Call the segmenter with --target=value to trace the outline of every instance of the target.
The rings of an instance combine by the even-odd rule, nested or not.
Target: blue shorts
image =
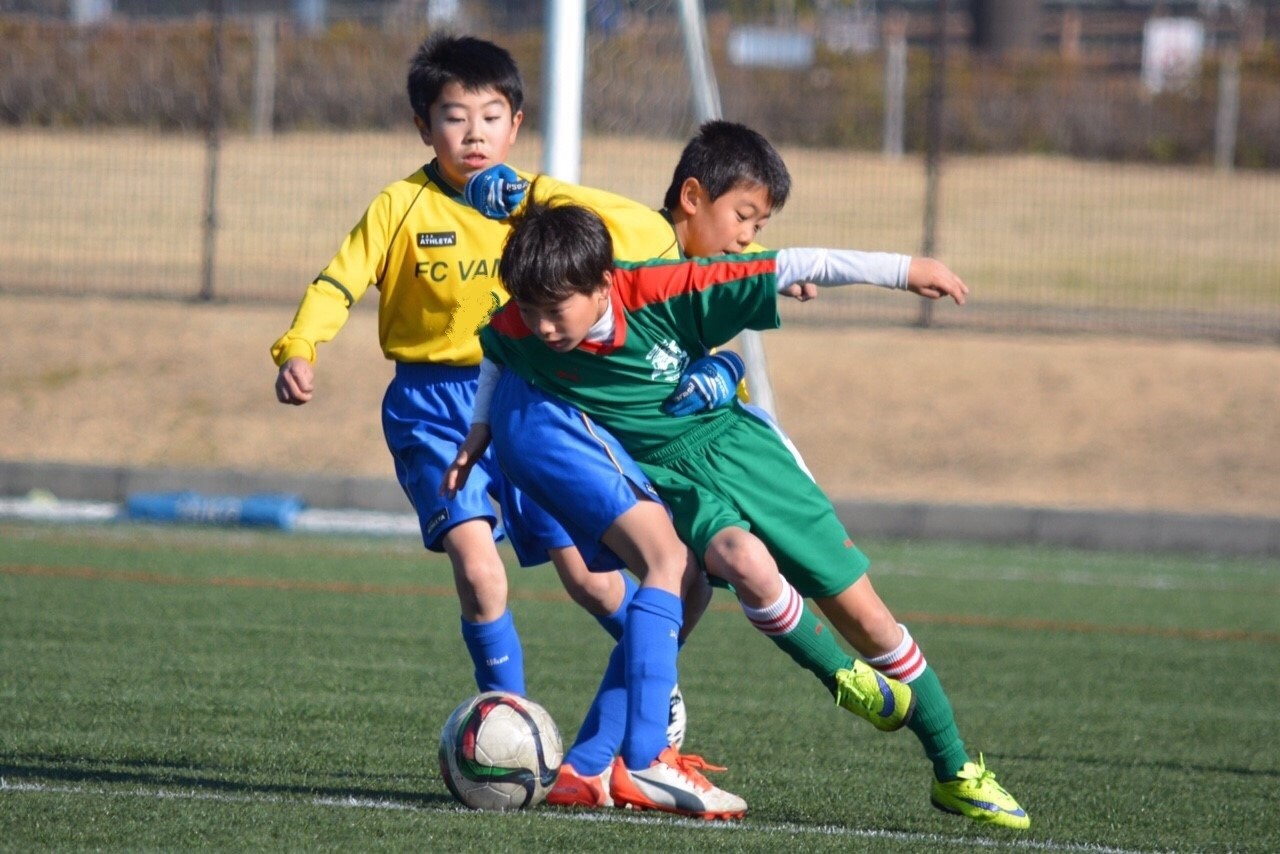
[[[502,473],[490,449],[472,471],[466,485],[452,500],[439,495],[440,484],[470,426],[479,369],[414,363],[397,363],[395,377],[387,388],[383,402],[383,430],[400,483],[418,515],[425,548],[442,553],[444,535],[452,526],[474,519],[485,519],[495,526],[495,539],[502,536],[497,524],[498,517],[522,567],[547,562],[547,549],[571,546],[574,542],[555,519],[512,485]]]
[[[643,497],[660,502],[652,484],[614,437],[574,407],[539,390],[512,371],[504,370],[493,395],[490,416],[493,449],[504,472],[517,487],[553,515],[569,534],[589,568],[596,572],[622,568],[623,562],[600,540],[609,527]]]

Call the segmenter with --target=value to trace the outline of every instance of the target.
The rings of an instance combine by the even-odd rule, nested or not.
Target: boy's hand
[[[301,357],[295,357],[288,360],[280,367],[275,386],[278,402],[301,406],[313,398],[314,387],[314,373],[312,364],[306,359]]]
[[[454,460],[444,474],[440,489],[441,496],[452,499],[465,484],[474,465],[482,457],[490,442],[491,432],[488,424],[477,423],[472,425]]]
[[[780,295],[789,297],[801,302],[805,302],[817,298],[819,294],[819,286],[811,282],[801,282],[797,283],[793,283],[782,288],[778,292]]]
[[[937,299],[944,296],[949,296],[958,304],[964,305],[969,289],[962,280],[940,261],[925,257],[913,257],[909,265],[907,288],[911,291],[931,299]]]
[[[672,416],[683,416],[713,409],[726,405],[735,398],[737,385],[745,373],[745,366],[740,356],[732,351],[721,351],[696,360],[688,366],[680,378],[675,390],[662,405],[663,411]]]
[[[519,177],[515,170],[505,164],[497,164],[472,175],[464,186],[463,195],[467,203],[487,217],[500,220],[508,218],[524,198],[529,182]]]

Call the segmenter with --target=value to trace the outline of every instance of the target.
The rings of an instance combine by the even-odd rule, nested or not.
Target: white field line
[[[720,833],[826,837],[870,840],[879,839],[924,846],[949,846],[953,848],[1053,852],[1080,852],[1084,854],[1151,854],[1147,851],[1098,845],[1012,838],[1008,839],[953,838],[936,834],[849,828],[831,825],[809,825],[748,820],[741,822],[712,822],[646,813],[634,814],[621,810],[604,813],[539,811],[530,814],[540,820],[558,822],[675,826],[705,833]],[[337,808],[408,812],[424,814],[467,814],[462,807],[429,807],[399,801],[353,797],[290,797],[267,793],[235,795],[187,790],[137,788],[133,789],[54,785],[31,782],[13,782],[0,778],[0,794],[23,793],[149,798],[155,800],[182,800],[256,804],[275,803]]]

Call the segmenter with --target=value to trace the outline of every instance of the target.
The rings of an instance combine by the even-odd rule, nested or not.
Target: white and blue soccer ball
[[[563,758],[563,747],[559,730],[549,713],[540,704],[514,694],[497,691],[479,694],[464,701],[451,713],[440,734],[439,763],[445,784],[458,801],[472,810],[513,810],[529,808],[542,802],[553,785]]]

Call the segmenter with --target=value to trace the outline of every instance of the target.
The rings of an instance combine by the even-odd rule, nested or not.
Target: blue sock
[[[619,571],[624,581],[625,587],[623,600],[618,608],[612,613],[606,616],[596,616],[595,618],[604,629],[618,642],[622,639],[627,611],[638,587],[635,581],[628,573]]]
[[[637,770],[646,769],[668,745],[666,738],[670,696],[677,679],[677,639],[682,623],[682,605],[678,596],[657,588],[642,587],[634,596],[628,615],[623,641],[626,652],[627,701],[627,724],[621,752],[626,767]]]
[[[604,676],[572,747],[565,756],[565,761],[581,774],[594,776],[603,772],[613,760],[622,743],[626,721],[627,692],[626,687],[625,652],[623,645],[618,642],[611,653]]]
[[[510,611],[506,611],[499,619],[486,623],[474,623],[461,619],[461,634],[474,664],[476,685],[480,692],[500,690],[523,696],[525,692],[522,646]]]

